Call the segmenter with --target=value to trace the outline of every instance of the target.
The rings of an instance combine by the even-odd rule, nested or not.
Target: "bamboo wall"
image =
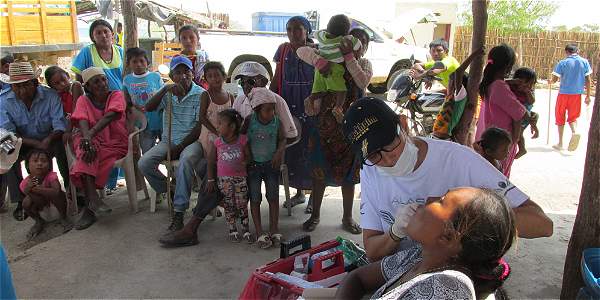
[[[596,67],[600,56],[600,33],[570,32],[554,32],[548,31],[536,33],[502,33],[496,30],[488,30],[486,38],[486,50],[489,51],[492,47],[501,43],[506,43],[514,48],[519,57],[516,62],[521,66],[526,66],[534,69],[540,78],[546,79],[552,71],[557,62],[565,57],[564,48],[568,43],[576,43],[579,48],[579,54],[590,62],[595,75],[598,71]],[[472,29],[469,27],[457,27],[455,34],[453,55],[457,60],[462,61],[467,57],[471,48]]]

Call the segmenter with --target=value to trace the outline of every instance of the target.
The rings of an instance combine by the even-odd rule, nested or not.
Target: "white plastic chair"
[[[150,199],[150,212],[154,213],[156,210],[156,203],[157,195],[156,191]],[[171,167],[173,168],[172,173],[173,174],[175,170],[178,166],[179,164],[179,160],[172,160],[171,163]],[[195,173],[194,177],[195,177],[197,181],[198,187],[202,187],[203,179]],[[167,161],[163,161],[160,163],[166,167],[164,168],[168,168],[168,166]],[[173,199],[167,199],[167,204],[171,206]],[[167,195],[168,198],[171,195]]]
[[[284,206],[287,206],[287,210],[288,216],[292,216],[292,210],[290,194],[289,185],[289,177],[288,168],[285,162],[285,156],[280,167],[282,183],[284,186],[285,198],[286,198]],[[302,125],[296,117],[292,116],[292,119],[296,127],[298,134],[294,141],[286,145],[286,149],[291,147],[295,145],[300,142],[302,135]]]
[[[139,152],[139,144],[134,142],[134,137],[139,135],[139,133],[146,129],[147,121],[144,113],[132,107],[130,111],[127,115],[127,120],[128,128],[133,128],[133,132],[130,133],[128,137],[128,151],[125,156],[114,163],[114,168],[122,168],[125,172],[125,177],[131,213],[137,213],[138,209],[137,190],[137,182],[140,181],[141,185],[140,190],[143,190],[145,195],[145,199],[149,199],[149,194],[143,177],[137,167],[134,156],[134,147],[138,147]],[[75,156],[72,149],[70,140],[67,145],[65,145],[69,167],[71,168],[75,160]],[[75,213],[77,213],[76,189],[72,183],[71,186],[71,197],[73,200]],[[140,129],[135,126],[140,124]],[[103,189],[101,193],[103,195]]]

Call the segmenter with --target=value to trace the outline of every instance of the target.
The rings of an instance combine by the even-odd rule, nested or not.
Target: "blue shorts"
[[[255,162],[254,165],[248,168],[248,181],[250,200],[253,203],[261,203],[262,199],[261,188],[261,184],[264,180],[266,189],[266,199],[270,202],[272,201],[279,202],[279,183],[280,173],[278,169],[273,168],[270,161],[266,162],[260,163]]]

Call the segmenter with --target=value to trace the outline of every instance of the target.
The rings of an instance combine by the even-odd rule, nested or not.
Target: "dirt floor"
[[[279,249],[262,250],[253,245],[231,243],[227,241],[226,226],[223,218],[206,222],[200,227],[200,245],[179,249],[163,249],[156,241],[168,224],[168,215],[164,206],[155,214],[150,213],[148,201],[140,203],[140,213],[133,215],[129,213],[126,193],[123,189],[115,196],[111,196],[107,202],[114,208],[113,213],[85,231],[73,231],[62,235],[58,224],[50,225],[45,233],[30,242],[25,242],[25,234],[33,222],[29,219],[24,222],[15,222],[10,213],[0,215],[0,239],[8,254],[17,294],[21,298],[237,298],[253,269],[277,258]],[[527,141],[528,154],[514,163],[511,180],[542,206],[554,222],[554,235],[549,238],[531,240],[519,239],[507,258],[514,270],[505,287],[512,298],[559,298],[564,258],[579,198],[587,140],[587,127],[589,116],[584,108],[580,119],[582,138],[579,149],[572,153],[554,151],[550,146],[556,142],[556,130],[551,116],[550,145],[546,144],[546,128],[548,112],[548,91],[538,90],[535,109],[540,115],[540,139]],[[314,245],[342,235],[360,242],[362,236],[346,234],[341,228],[341,194],[339,189],[327,188],[320,226],[311,235]],[[280,226],[285,237],[293,237],[302,234],[301,223],[308,217],[303,212],[304,206],[297,206],[290,218],[282,211]],[[263,224],[267,224],[267,203],[263,202]],[[355,217],[359,216],[357,199],[354,206]],[[567,143],[570,134],[566,133]]]

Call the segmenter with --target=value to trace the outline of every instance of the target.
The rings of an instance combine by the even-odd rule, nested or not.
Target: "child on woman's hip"
[[[242,119],[239,113],[233,109],[227,109],[218,113],[217,124],[217,130],[219,137],[214,142],[214,147],[208,150],[208,170],[207,191],[212,192],[217,187],[223,195],[223,204],[225,211],[226,220],[229,227],[229,239],[233,242],[239,242],[243,239],[250,244],[254,242],[254,238],[249,231],[248,196],[248,189],[246,179],[247,174],[246,170],[247,160],[249,154],[246,146],[247,142],[246,136],[240,134]],[[242,228],[241,233],[238,231],[237,222],[239,220]]]

